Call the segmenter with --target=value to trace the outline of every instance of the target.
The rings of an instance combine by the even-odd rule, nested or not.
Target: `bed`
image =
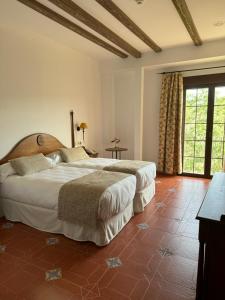
[[[134,201],[134,212],[137,213],[143,212],[144,208],[151,200],[155,194],[155,187],[156,167],[155,163],[151,162],[147,162],[146,166],[139,168],[135,175],[137,180],[136,187],[136,191]],[[63,163],[65,166],[74,167],[94,169],[101,170],[110,166],[117,164],[120,160],[115,159],[103,158],[87,158],[89,159],[84,159],[68,163]]]
[[[63,185],[75,179],[83,178],[88,175],[95,174],[96,170],[85,168],[68,168],[67,166],[59,165],[55,167],[28,175],[22,176],[14,174],[7,177],[1,185],[0,194],[2,209],[5,216],[8,220],[21,222],[37,229],[53,233],[59,233],[78,241],[91,241],[100,246],[108,244],[120,231],[127,223],[133,215],[133,199],[135,194],[136,182],[136,177],[132,175],[127,176],[111,186],[101,195],[100,203],[96,220],[95,227],[88,224],[74,221],[73,223],[58,219],[58,195]],[[12,159],[23,156],[27,156],[38,153],[48,154],[60,148],[64,147],[57,139],[50,135],[44,134],[34,134],[21,140],[8,155],[0,161],[0,165]]]

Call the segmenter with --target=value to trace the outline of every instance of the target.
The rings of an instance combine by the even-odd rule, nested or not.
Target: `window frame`
[[[204,174],[187,173],[183,172],[181,175],[193,177],[208,178],[212,178],[211,171],[212,146],[213,128],[213,123],[214,103],[215,89],[216,87],[225,86],[225,73],[218,73],[220,74],[202,75],[198,76],[184,77],[183,84],[183,91],[184,89],[183,98],[183,108],[182,131],[182,165],[184,161],[184,141],[185,121],[186,99],[186,89],[208,88],[208,104],[207,117],[206,127],[205,150],[205,155]]]

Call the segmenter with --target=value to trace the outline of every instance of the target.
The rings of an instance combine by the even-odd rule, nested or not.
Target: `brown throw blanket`
[[[119,172],[131,174],[136,175],[137,171],[140,169],[149,165],[149,162],[133,160],[123,160],[119,162],[108,166],[104,167],[104,170],[115,172]]]
[[[62,186],[59,192],[58,205],[58,218],[61,220],[73,223],[86,224],[84,225],[95,226],[98,218],[98,209],[100,204],[100,200],[103,193],[107,188],[116,183],[129,176],[129,175],[117,173],[102,171],[100,170],[84,176],[66,183]]]

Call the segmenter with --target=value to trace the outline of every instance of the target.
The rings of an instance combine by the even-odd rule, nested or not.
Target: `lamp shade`
[[[80,126],[81,129],[87,129],[88,127],[87,123],[81,123]]]

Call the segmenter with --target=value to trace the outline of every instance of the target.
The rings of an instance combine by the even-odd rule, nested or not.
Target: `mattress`
[[[9,199],[23,204],[57,211],[58,205],[58,197],[59,191],[63,184],[69,181],[87,175],[96,171],[93,169],[70,168],[63,166],[57,166],[57,167],[39,172],[31,175],[22,176],[14,175],[8,177],[2,185],[0,195],[3,198]],[[136,177],[131,175],[106,189],[100,198],[100,202],[98,214],[98,218],[102,219],[106,219],[124,210],[132,201],[135,195]]]
[[[120,162],[121,161],[117,159],[101,158],[89,158],[91,159],[87,159],[79,160],[74,162],[66,163],[61,163],[61,165],[66,165],[68,166],[81,168],[96,169],[100,170],[107,166]],[[151,162],[150,161],[148,165],[147,166],[140,169],[138,171],[136,175],[137,183],[136,188],[136,192],[138,192],[142,191],[150,185],[156,176],[156,167],[155,163]]]

